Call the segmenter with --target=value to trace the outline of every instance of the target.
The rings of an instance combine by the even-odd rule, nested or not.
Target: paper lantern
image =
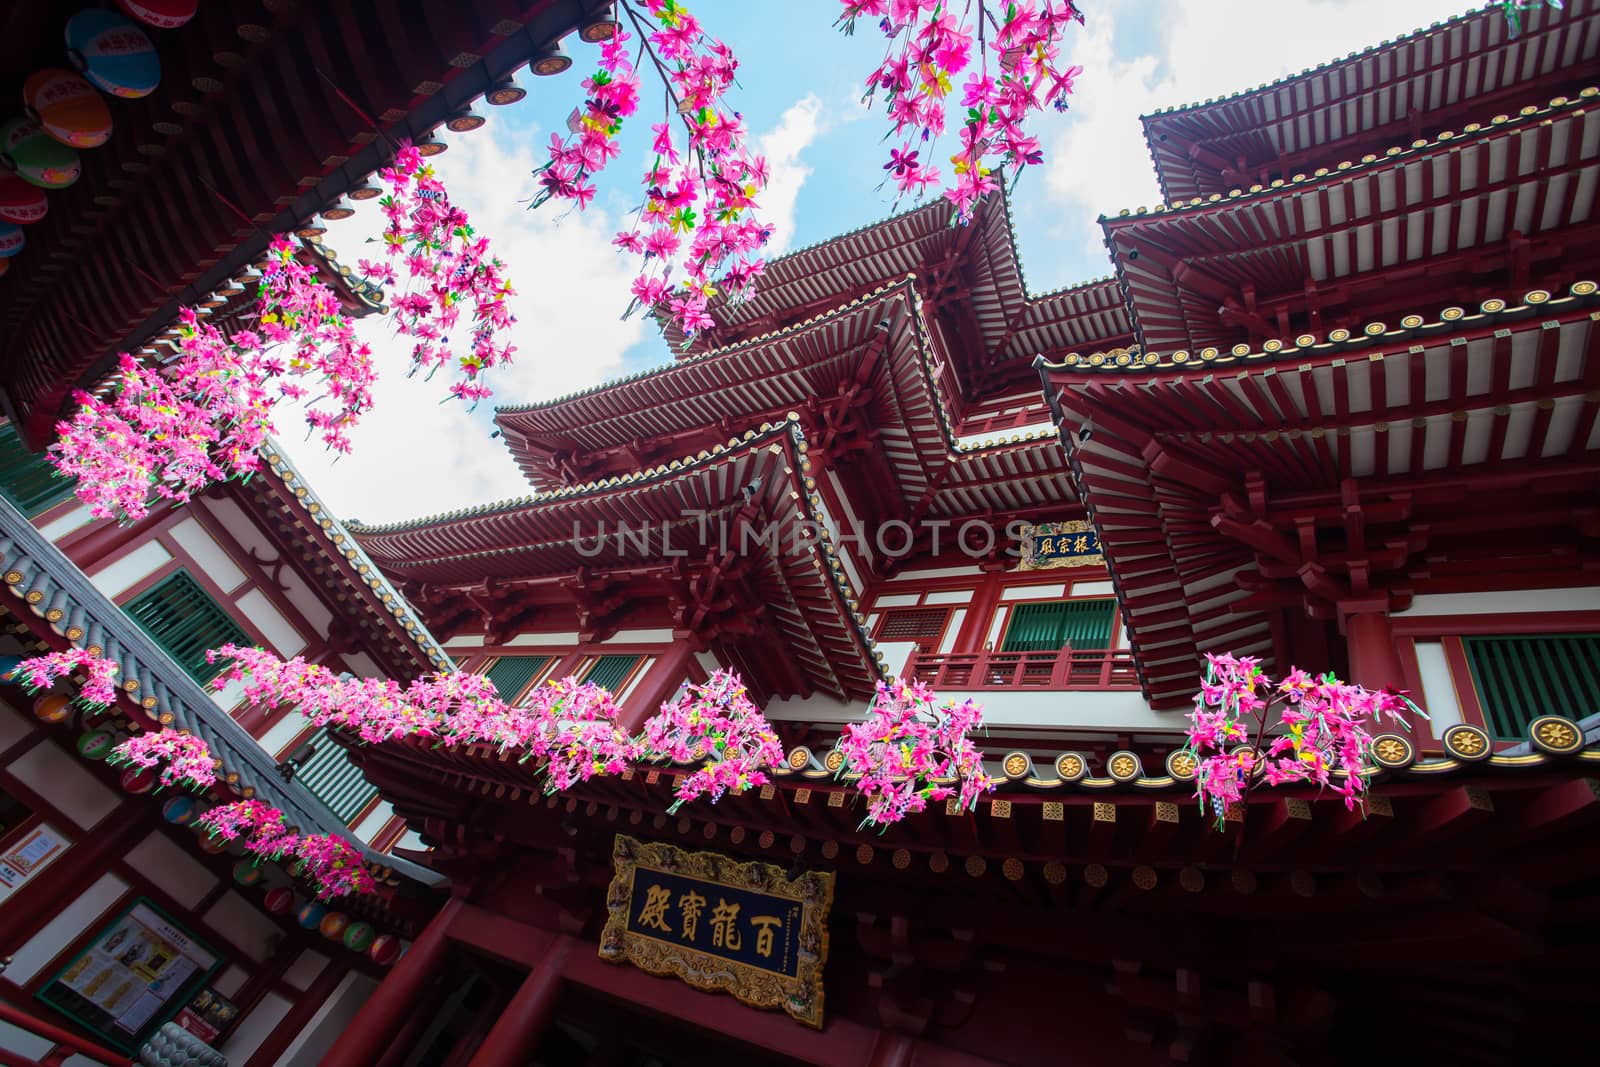
[[[150,792],[155,786],[157,779],[157,773],[153,768],[137,767],[131,767],[124,771],[121,777],[121,786],[125,791],[135,794],[142,794]]]
[[[90,730],[81,735],[76,744],[77,752],[83,757],[90,760],[103,760],[108,756],[117,742],[116,735],[108,730]]]
[[[329,912],[322,919],[318,927],[322,935],[331,940],[340,940],[351,922],[347,914],[339,912]]]
[[[228,847],[229,841],[206,830],[201,830],[198,835],[199,847],[205,852],[211,854],[220,854]]]
[[[72,709],[71,701],[67,696],[53,693],[40,696],[34,702],[33,708],[35,716],[44,722],[55,723],[62,722],[70,716]]]
[[[343,943],[348,949],[358,952],[367,952],[374,942],[375,930],[369,923],[361,922],[353,922],[348,925],[343,934]]]
[[[30,117],[38,121],[46,134],[62,144],[81,149],[99,147],[109,140],[112,128],[112,118],[103,96],[88,82],[77,74],[64,69],[46,69],[32,73],[23,84],[23,95]]]
[[[26,225],[39,221],[47,214],[48,199],[42,190],[15,175],[0,173],[0,221]]]
[[[198,0],[118,0],[118,6],[134,18],[157,29],[172,29],[180,27],[189,21],[197,12]]]
[[[191,797],[179,795],[171,797],[163,804],[162,815],[165,820],[173,825],[186,826],[193,822],[199,812],[199,804]]]
[[[0,277],[3,277],[10,267],[10,259],[0,258]]]
[[[0,222],[0,258],[8,258],[14,256],[20,252],[26,243],[26,239],[23,231],[20,227],[10,223]]]
[[[265,895],[263,903],[266,910],[270,913],[276,915],[288,914],[294,907],[294,894],[292,890],[286,887],[280,887],[269,890]]]
[[[232,869],[232,875],[235,882],[241,886],[248,887],[257,884],[261,879],[263,875],[262,869],[256,861],[251,859],[241,859],[235,863]]]
[[[69,59],[100,91],[123,98],[141,98],[152,92],[160,81],[160,63],[151,40],[136,23],[115,12],[92,8],[80,11],[66,22],[65,37]]]
[[[60,189],[72,185],[81,175],[81,163],[77,150],[61,143],[48,135],[37,121],[25,118],[13,118],[0,124],[0,153],[7,157],[17,176],[30,184],[47,189]]]
[[[401,944],[399,939],[393,935],[385,934],[376,936],[367,951],[369,958],[380,965],[385,966],[392,964],[401,955]]]
[[[318,928],[326,912],[325,908],[321,903],[309,902],[300,909],[297,915],[297,920],[302,927],[308,930],[313,930]]]

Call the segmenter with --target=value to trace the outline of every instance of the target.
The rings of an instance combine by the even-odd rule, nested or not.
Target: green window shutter
[[[33,453],[26,448],[14,426],[8,424],[0,429],[0,492],[25,516],[32,518],[72,495],[76,482],[59,475],[43,453]]]
[[[359,814],[378,793],[378,789],[365,780],[360,769],[350,758],[349,753],[330,736],[325,727],[315,733],[308,743],[315,751],[296,769],[295,780],[321,801],[340,822],[347,824]]]
[[[614,655],[600,655],[584,673],[581,681],[594,683],[615,693],[616,689],[629,675],[641,659],[638,655]]]
[[[179,570],[125,604],[122,610],[131,618],[196,681],[202,684],[210,681],[226,667],[226,662],[206,663],[206,651],[230,643],[250,646],[254,641],[200,586],[186,571]]]
[[[501,700],[514,701],[535,677],[547,667],[551,660],[550,656],[503,656],[496,659],[483,674],[494,684]]]
[[[1001,650],[1007,652],[1056,651],[1069,644],[1076,649],[1104,649],[1110,645],[1115,599],[1022,602],[1014,607],[1007,627]]]
[[[1600,634],[1466,637],[1463,644],[1489,732],[1498,740],[1519,741],[1526,738],[1528,722],[1542,715],[1559,714],[1576,720],[1600,712]]]

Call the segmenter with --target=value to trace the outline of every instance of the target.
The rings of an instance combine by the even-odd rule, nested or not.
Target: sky
[[[594,204],[582,214],[554,202],[528,210],[542,147],[584,97],[580,80],[593,70],[599,51],[572,36],[564,44],[575,65],[558,77],[516,76],[530,95],[512,107],[475,106],[488,122],[469,134],[440,133],[450,148],[432,160],[451,197],[505,261],[515,289],[514,362],[488,377],[496,396],[473,409],[445,398],[448,381],[407,378],[409,345],[374,315],[357,327],[373,347],[380,377],[371,409],[351,435],[353,454],[335,458],[306,436],[293,409],[279,411],[279,443],[336,515],[373,524],[418,518],[532,492],[493,430],[492,407],[543,401],[671,361],[656,326],[638,317],[621,320],[637,263],[611,247],[611,238],[635,207],[652,109],[642,106],[623,136],[623,155],[604,172]],[[1087,25],[1071,30],[1064,52],[1084,69],[1068,112],[1038,115],[1031,127],[1046,148],[1045,162],[1024,175],[1013,201],[1018,243],[1030,292],[1042,293],[1112,273],[1096,217],[1161,201],[1138,117],[1153,110],[1235,93],[1413,31],[1466,9],[1456,0],[1083,0]],[[836,0],[693,0],[687,6],[740,57],[739,84],[730,97],[773,170],[761,207],[776,230],[769,254],[801,248],[885,217],[898,209],[891,188],[880,188],[889,121],[861,102],[861,82],[882,57],[883,40],[870,25],[845,38],[834,27]],[[383,227],[374,201],[367,201],[352,219],[329,223],[325,240],[345,264],[380,255],[370,241]],[[660,90],[646,74],[642,98],[658,99]]]

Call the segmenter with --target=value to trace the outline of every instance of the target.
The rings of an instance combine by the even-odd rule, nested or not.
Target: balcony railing
[[[106,1067],[130,1067],[130,1059],[78,1037],[7,1004],[0,1003],[0,1019],[50,1045],[39,1059],[34,1059],[19,1052],[0,1047],[0,1063],[8,1067],[59,1067],[69,1060],[79,1058]]]
[[[936,690],[979,691],[1030,689],[1047,690],[1130,690],[1138,687],[1132,656],[1129,650],[1073,649],[1069,647],[1056,651],[951,653],[914,652],[906,664],[905,674],[917,678]]]

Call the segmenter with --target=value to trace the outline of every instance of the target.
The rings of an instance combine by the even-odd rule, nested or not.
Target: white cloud
[[[774,234],[764,250],[768,258],[781,254],[788,246],[795,231],[795,209],[799,192],[814,169],[801,162],[801,154],[825,130],[820,99],[814,94],[809,94],[784,111],[775,128],[757,138],[757,148],[767,158],[770,168],[769,181],[761,198],[762,218],[774,226]]]
[[[1265,5],[1258,0],[1101,0],[1086,8],[1088,24],[1072,36],[1069,61],[1085,67],[1065,116],[1050,116],[1046,168],[1052,211],[1065,240],[1081,240],[1089,253],[1103,257],[1102,234],[1094,218],[1126,208],[1155,205],[1161,198],[1138,117],[1154,110],[1236,93],[1345,55],[1460,13],[1462,0],[1287,0]],[[1116,53],[1115,47],[1140,33],[1128,21],[1159,16],[1159,29],[1150,34],[1153,51]]]

